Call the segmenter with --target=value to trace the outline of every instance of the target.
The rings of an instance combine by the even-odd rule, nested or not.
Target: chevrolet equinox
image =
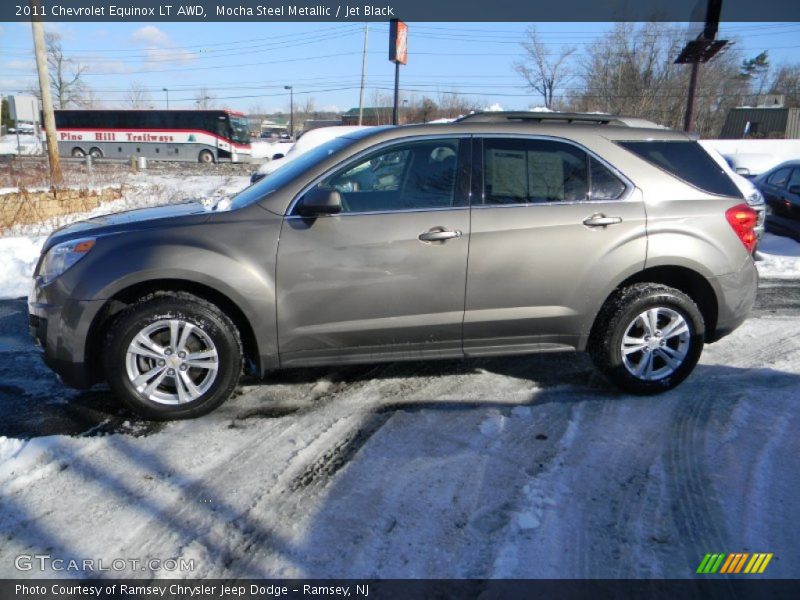
[[[29,306],[31,333],[43,348],[44,359],[70,386],[85,387],[106,379],[115,394],[137,413],[153,419],[188,418],[208,413],[232,395],[243,369],[260,376],[279,368],[403,360],[510,355],[571,350],[588,351],[599,371],[625,391],[646,395],[674,388],[693,371],[705,343],[715,342],[741,325],[754,303],[758,277],[753,261],[755,214],[724,170],[688,135],[607,116],[504,113],[474,115],[452,124],[373,128],[329,140],[213,208],[190,202],[88,219],[55,231],[46,242],[36,268]]]

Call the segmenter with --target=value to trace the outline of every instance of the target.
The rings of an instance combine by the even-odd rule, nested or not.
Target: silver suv
[[[476,116],[453,124],[371,129],[336,138],[306,153],[212,210],[197,204],[176,205],[90,219],[56,231],[44,245],[29,303],[31,332],[44,348],[44,359],[70,385],[83,386],[105,379],[123,402],[142,415],[162,420],[206,414],[231,396],[244,368],[260,376],[274,369],[303,366],[588,350],[600,371],[625,391],[644,394],[667,391],[689,376],[706,343],[716,341],[742,324],[754,302],[758,280],[753,260],[755,214],[724,170],[694,141],[680,132],[637,127],[609,118],[526,114]]]

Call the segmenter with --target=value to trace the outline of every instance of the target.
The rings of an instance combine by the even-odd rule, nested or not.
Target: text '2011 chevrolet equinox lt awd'
[[[716,341],[742,324],[754,303],[758,277],[753,262],[755,214],[722,168],[691,137],[669,130],[633,127],[614,119],[479,114],[452,124],[376,128],[333,139],[297,158],[259,182],[211,209],[196,203],[153,208],[95,218],[60,229],[48,238],[35,272],[29,307],[31,332],[44,348],[44,359],[68,384],[81,387],[106,379],[118,397],[141,415],[162,420],[206,414],[231,396],[244,367],[260,376],[279,368],[419,359],[490,356],[587,349],[599,370],[625,391],[646,394],[669,390],[685,379],[696,365],[704,343]]]

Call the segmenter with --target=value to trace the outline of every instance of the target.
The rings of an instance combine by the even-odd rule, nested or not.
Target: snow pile
[[[197,176],[181,177],[139,174],[128,181],[121,199],[103,204],[91,211],[56,218],[41,223],[18,225],[8,230],[9,237],[0,237],[0,299],[22,297],[28,295],[32,274],[42,246],[49,232],[67,224],[97,216],[128,210],[185,201],[193,199],[200,201],[236,193],[248,185],[247,177]]]
[[[251,145],[252,158],[257,159],[262,159],[266,158],[272,160],[276,154],[280,154],[285,155],[294,144],[294,141],[276,141],[272,142],[262,141],[253,141]]]
[[[800,278],[800,243],[788,238],[766,233],[758,246],[757,255],[759,259],[756,263],[760,276],[764,278]]]
[[[270,157],[274,153],[273,144],[269,142],[263,141],[252,141],[251,146],[252,158],[265,158]]]
[[[19,139],[19,146],[16,134],[9,134],[0,137],[0,155],[16,155],[19,149],[19,154],[26,155],[37,155],[43,152],[41,140],[34,135],[28,134],[20,134]]]
[[[40,250],[46,236],[32,237],[0,238],[0,298],[15,298],[27,295],[30,288],[32,274],[39,256]]]

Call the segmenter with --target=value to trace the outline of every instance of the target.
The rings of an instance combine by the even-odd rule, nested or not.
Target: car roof
[[[800,160],[795,159],[783,162],[771,168],[768,172],[771,173],[779,169],[786,168],[796,167],[800,167]]]
[[[560,123],[529,121],[504,121],[490,122],[467,120],[441,124],[420,124],[378,128],[346,137],[393,139],[412,136],[473,134],[478,135],[539,135],[578,140],[582,140],[600,136],[610,140],[651,141],[695,141],[688,134],[668,129],[659,129],[648,127],[634,127],[618,125],[607,125],[599,126],[595,124],[579,123]]]

